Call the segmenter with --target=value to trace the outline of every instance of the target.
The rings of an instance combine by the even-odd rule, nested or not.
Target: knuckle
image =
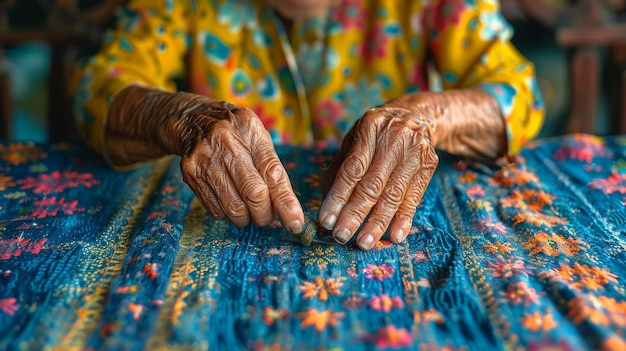
[[[376,174],[369,177],[361,182],[361,186],[360,188],[362,193],[371,201],[375,201],[382,193],[385,186],[385,181],[380,175]]]
[[[244,180],[241,191],[244,197],[253,207],[258,208],[265,204],[269,196],[269,191],[268,187],[264,184],[259,184],[255,179],[249,178]]]
[[[373,216],[369,218],[368,222],[368,226],[372,226],[373,227],[373,231],[379,234],[381,234],[385,232],[388,226],[390,221],[389,218],[387,218],[383,216]]]
[[[286,180],[287,175],[281,163],[275,158],[270,158],[272,159],[266,161],[267,164],[263,173],[264,177],[268,182],[275,183],[280,183]]]
[[[231,217],[235,219],[240,220],[246,217],[246,209],[245,204],[241,201],[237,199],[232,199],[234,200],[229,201],[225,204],[224,211]]]
[[[385,200],[396,208],[398,207],[401,202],[404,198],[406,191],[406,185],[398,183],[395,183],[388,186],[385,190]]]
[[[364,176],[367,170],[367,166],[363,156],[364,155],[352,155],[348,156],[344,162],[343,168],[346,175],[351,178],[359,180]]]

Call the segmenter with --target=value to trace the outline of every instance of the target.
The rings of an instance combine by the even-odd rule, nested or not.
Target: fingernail
[[[367,233],[362,236],[357,243],[358,247],[363,250],[368,250],[373,246],[374,242],[374,238],[372,234]]]
[[[287,225],[287,229],[293,234],[297,234],[302,232],[303,230],[303,224],[300,220],[296,220],[291,222]]]
[[[337,217],[334,215],[328,215],[321,221],[321,225],[326,229],[329,230],[333,230],[334,227],[337,220]]]
[[[392,233],[391,234],[391,241],[395,243],[401,243],[404,238],[404,234],[402,230],[400,229],[399,229]]]
[[[344,244],[350,240],[351,235],[350,231],[347,228],[341,227],[337,229],[333,235],[334,239],[339,242],[339,243]]]

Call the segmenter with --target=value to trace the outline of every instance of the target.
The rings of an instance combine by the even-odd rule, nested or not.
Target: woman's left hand
[[[342,244],[348,242],[363,223],[357,237],[357,247],[368,251],[383,235],[389,228],[390,240],[395,243],[403,242],[410,231],[414,214],[433,175],[439,160],[435,151],[431,121],[424,116],[402,107],[383,105],[371,109],[361,118],[344,138],[340,151],[323,176],[323,188],[325,197],[319,212],[319,219],[322,226],[332,231],[335,240]]]

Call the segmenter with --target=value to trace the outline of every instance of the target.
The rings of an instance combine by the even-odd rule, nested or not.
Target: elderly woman
[[[182,176],[211,216],[243,226],[251,222],[267,226],[277,215],[284,226],[294,234],[303,230],[304,213],[273,146],[277,144],[299,144],[318,140],[343,141],[340,151],[325,177],[329,183],[317,218],[339,243],[345,243],[357,233],[356,244],[367,251],[388,231],[391,242],[402,242],[411,229],[412,218],[438,164],[436,148],[461,156],[489,159],[517,153],[539,130],[543,120],[542,102],[534,76],[533,66],[510,44],[511,29],[501,16],[497,0],[132,0],[121,12],[116,30],[107,34],[101,51],[82,65],[76,80],[75,110],[79,129],[84,139],[115,166],[126,166],[170,154],[180,155]],[[442,91],[428,91],[428,65],[440,72]],[[177,92],[180,81],[187,81],[186,92]]]

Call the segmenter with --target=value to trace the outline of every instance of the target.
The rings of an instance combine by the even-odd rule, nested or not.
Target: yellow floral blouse
[[[288,34],[276,13],[261,0],[132,0],[120,13],[116,29],[106,34],[101,51],[81,64],[74,80],[74,111],[80,134],[96,151],[103,152],[104,127],[109,105],[120,90],[134,83],[168,91],[186,90],[251,108],[257,113],[277,144],[298,144],[323,139],[336,143],[367,109],[401,95],[430,89],[427,68],[430,61],[439,73],[441,89],[482,88],[492,94],[499,102],[507,126],[509,154],[517,153],[526,141],[537,134],[543,122],[543,104],[534,75],[534,67],[509,42],[513,32],[500,13],[498,0],[345,0],[325,17],[294,23]]]

